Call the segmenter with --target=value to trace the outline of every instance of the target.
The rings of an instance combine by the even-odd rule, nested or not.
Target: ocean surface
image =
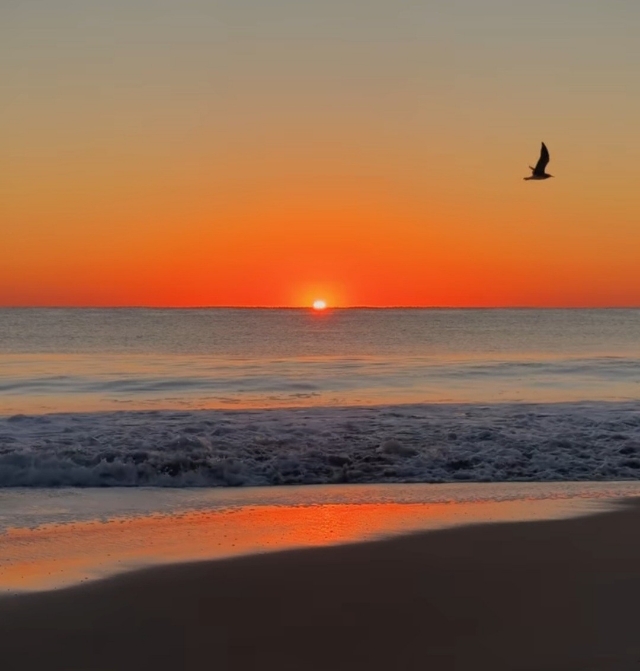
[[[640,479],[640,310],[559,310],[332,309],[321,312],[302,309],[0,309],[0,486],[219,486],[341,483]]]

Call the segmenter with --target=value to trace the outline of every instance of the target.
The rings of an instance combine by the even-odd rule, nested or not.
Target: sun
[[[312,306],[314,310],[321,311],[326,309],[327,305],[326,301],[321,299],[318,299],[313,302]]]

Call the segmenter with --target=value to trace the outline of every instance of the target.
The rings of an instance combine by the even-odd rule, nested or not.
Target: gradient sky
[[[579,306],[640,305],[640,3],[636,0],[3,0],[0,6],[0,147],[0,305],[307,305],[316,297],[335,305],[508,305]],[[550,148],[552,180],[523,182],[537,156],[541,139]]]

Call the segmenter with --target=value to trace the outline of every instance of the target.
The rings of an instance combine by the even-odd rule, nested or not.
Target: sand
[[[60,591],[0,598],[0,667],[5,671],[53,670],[76,671],[99,670],[284,669],[307,670],[378,669],[444,671],[638,670],[640,661],[640,501],[623,503],[612,512],[568,520],[482,525],[429,532],[382,541],[153,568]]]

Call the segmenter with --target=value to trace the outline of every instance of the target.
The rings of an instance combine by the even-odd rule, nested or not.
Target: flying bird
[[[549,153],[546,145],[542,141],[540,157],[535,167],[528,166],[532,170],[532,175],[523,179],[525,180],[544,180],[553,176],[545,172],[545,169],[550,159]]]

